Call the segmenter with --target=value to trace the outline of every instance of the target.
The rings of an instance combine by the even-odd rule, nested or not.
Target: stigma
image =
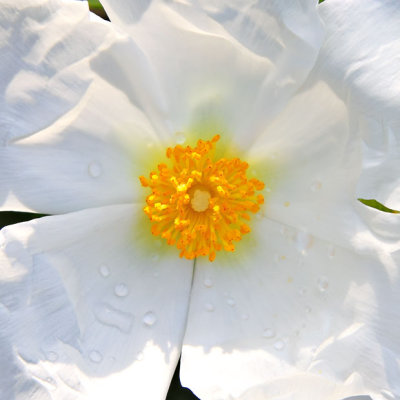
[[[156,171],[150,171],[149,178],[139,177],[142,186],[150,188],[152,193],[147,196],[144,211],[151,223],[151,231],[153,235],[162,237],[169,245],[178,247],[181,257],[191,259],[206,255],[211,262],[219,251],[235,252],[235,242],[239,242],[243,236],[251,231],[249,224],[251,213],[257,213],[264,201],[263,195],[257,192],[264,190],[264,183],[256,179],[247,177],[248,164],[238,158],[215,158],[215,147],[221,136],[217,135],[208,141],[199,140],[195,147],[179,145],[167,148],[166,155],[169,163],[159,163]]]

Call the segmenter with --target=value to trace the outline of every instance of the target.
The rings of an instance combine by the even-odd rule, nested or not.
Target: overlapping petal
[[[2,209],[31,210],[43,213],[62,213],[92,207],[138,201],[138,175],[143,173],[143,148],[156,147],[163,134],[161,118],[162,108],[144,57],[132,40],[113,29],[110,24],[89,22],[87,6],[52,1],[43,3],[36,1],[31,5],[23,3],[4,6],[2,38],[3,68],[8,70],[4,72],[0,142],[0,202]],[[7,27],[9,13],[14,19],[17,14],[20,25]],[[124,59],[129,61],[131,75],[122,73]],[[17,48],[12,47],[12,34],[18,42]],[[25,34],[20,38],[15,37],[23,28]]]
[[[73,108],[86,91],[92,80],[85,67],[88,58],[93,57],[98,48],[109,40],[107,25],[89,23],[87,6],[83,3],[71,2],[60,7],[59,1],[33,1],[29,0],[19,5],[12,1],[2,2],[0,27],[1,81],[1,142],[28,135],[46,127],[62,115]]]
[[[400,331],[398,309],[390,306],[399,303],[400,224],[398,215],[382,213],[358,203],[357,197],[374,197],[394,208],[399,208],[397,86],[398,8],[394,2],[327,1],[320,10],[329,35],[317,60],[323,35],[314,2],[172,1],[103,1],[109,15],[118,28],[104,23],[90,23],[85,5],[51,0],[30,1],[23,4],[3,3],[0,16],[3,96],[4,116],[0,117],[0,202],[4,209],[31,210],[54,214],[86,210],[11,227],[2,232],[0,303],[0,336],[3,397],[75,398],[108,399],[118,393],[118,398],[163,398],[180,352],[190,297],[189,317],[183,346],[182,381],[203,399],[337,399],[356,394],[372,394],[378,400],[400,397],[398,356]],[[182,132],[198,139],[197,135],[221,133],[236,145],[266,180],[266,205],[247,242],[238,244],[239,252],[212,264],[198,259],[191,291],[192,263],[164,254],[157,241],[148,241],[139,217],[143,193],[138,191],[138,175],[145,174],[159,148],[182,140]]]
[[[0,336],[2,378],[7,382],[1,386],[3,399],[110,399],[118,392],[118,399],[141,398],[145,392],[152,399],[164,399],[179,357],[182,337],[186,319],[192,271],[190,262],[167,257],[152,257],[143,250],[143,236],[134,226],[137,214],[142,212],[139,206],[127,205],[86,210],[62,216],[54,216],[5,228],[1,235],[1,275],[0,298],[1,305]]]
[[[326,69],[325,74],[326,79],[340,94],[342,98],[347,98],[353,103],[378,120],[384,118],[390,122],[399,121],[398,109],[400,105],[398,94],[400,78],[400,44],[398,39],[400,34],[400,27],[398,23],[400,12],[397,1],[391,0],[383,2],[355,0],[331,0],[320,5],[319,12],[326,30],[326,40],[320,54],[321,68]]]
[[[291,2],[289,7],[279,2],[202,2],[196,3],[153,1],[138,2],[120,1],[105,1],[104,5],[111,19],[128,31],[146,54],[154,69],[164,96],[172,131],[185,131],[214,122],[216,128],[234,137],[241,146],[246,147],[260,133],[264,124],[283,108],[288,99],[303,82],[314,63],[323,38],[323,33],[314,2]]]
[[[377,2],[373,1],[334,1],[323,3],[319,9],[327,31],[327,39],[322,48],[318,63],[323,77],[344,101],[348,102],[353,109],[352,118],[355,130],[358,130],[364,142],[363,157],[364,166],[357,195],[376,199],[392,208],[398,209],[400,205],[398,173],[399,167],[400,119],[398,111],[400,105],[398,93],[400,86],[400,44],[398,39],[400,34],[400,10],[396,1]]]
[[[268,399],[338,399],[353,395],[372,395],[374,399],[399,397],[400,392],[398,354],[400,349],[398,339],[400,332],[398,308],[387,306],[400,300],[398,264],[400,246],[398,241],[396,251],[378,255],[361,255],[317,238],[305,232],[262,218],[255,226],[260,243],[254,243],[244,254],[227,258],[225,262],[217,260],[212,264],[197,259],[196,269],[182,356],[181,369],[182,384],[191,388],[201,399],[241,398]]]

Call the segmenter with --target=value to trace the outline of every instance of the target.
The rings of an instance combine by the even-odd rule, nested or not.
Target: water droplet
[[[236,304],[235,300],[233,298],[229,297],[226,302],[227,302],[227,304],[231,307],[235,306]]]
[[[152,311],[150,311],[146,313],[145,314],[143,317],[143,323],[147,326],[153,326],[156,322],[157,319],[155,315]]]
[[[294,238],[296,248],[301,254],[305,255],[310,248],[312,247],[313,243],[313,236],[303,231],[298,231],[295,236],[295,240]]]
[[[249,315],[244,313],[244,314],[241,315],[241,318],[244,320],[248,320],[249,319]]]
[[[305,309],[306,313],[311,313],[312,309],[310,306],[306,306]]]
[[[300,296],[304,296],[307,292],[307,289],[303,287],[302,287],[298,289],[298,293]]]
[[[100,363],[101,362],[103,358],[101,354],[97,351],[96,350],[92,350],[89,354],[89,358],[92,362],[96,363]]]
[[[293,237],[293,233],[291,229],[288,227],[283,225],[280,229],[281,234],[286,238],[289,239]]]
[[[93,161],[89,163],[88,167],[88,171],[89,175],[93,178],[97,178],[100,177],[103,171],[103,169],[100,163],[96,161]]]
[[[181,144],[185,143],[186,139],[185,134],[182,132],[176,132],[174,135],[174,139],[176,144]]]
[[[213,282],[210,278],[206,278],[203,283],[204,283],[204,286],[208,288],[211,288],[213,286]]]
[[[127,286],[125,284],[121,283],[121,284],[116,285],[114,289],[114,293],[119,297],[124,297],[128,295],[129,294],[129,290]]]
[[[50,352],[47,352],[46,356],[47,360],[52,361],[50,362],[54,362],[58,359],[58,355],[57,353],[53,351],[48,351]]]
[[[211,312],[213,312],[215,308],[214,309],[214,305],[210,303],[206,303],[205,306],[206,311]]]
[[[324,292],[328,289],[329,285],[329,283],[326,277],[319,277],[317,280],[317,284],[319,291]]]
[[[284,349],[285,345],[284,341],[279,339],[280,340],[277,340],[274,344],[274,348],[279,351]]]
[[[271,328],[267,328],[265,329],[264,329],[263,333],[263,337],[267,338],[271,338],[275,336],[275,334],[274,330],[270,329]]]
[[[110,275],[110,271],[107,265],[103,264],[99,267],[99,271],[100,275],[104,277],[108,277]]]
[[[123,312],[119,310],[114,308],[108,304],[103,303],[94,308],[94,313],[97,320],[105,325],[116,328],[125,333],[129,333],[131,330],[133,325],[134,319],[133,315],[127,312]]]
[[[316,180],[312,182],[310,187],[311,191],[315,192],[321,189],[322,187],[322,182],[318,180]]]
[[[160,255],[158,253],[154,253],[151,257],[151,259],[153,262],[157,262],[160,258]]]
[[[138,352],[136,358],[137,361],[142,361],[144,357],[143,353],[142,352]]]
[[[49,377],[48,376],[45,380],[48,385],[50,385],[50,389],[53,390],[55,390],[57,387],[57,383],[53,378]]]
[[[334,246],[333,245],[329,245],[328,250],[328,255],[331,260],[335,255],[336,253],[336,250]]]

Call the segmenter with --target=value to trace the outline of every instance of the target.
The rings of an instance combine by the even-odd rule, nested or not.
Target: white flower
[[[85,4],[52,0],[3,1],[0,6],[1,107],[0,124],[0,198],[3,210],[26,210],[55,215],[2,229],[0,259],[0,398],[8,399],[163,399],[182,351],[181,381],[203,400],[254,399],[336,400],[353,395],[371,395],[374,400],[400,398],[400,364],[399,281],[400,215],[383,213],[359,203],[357,197],[374,198],[393,208],[400,209],[399,145],[400,9],[396,1],[329,0],[317,7],[314,1],[149,1],[107,0],[103,3],[114,25],[89,19]],[[248,242],[238,243],[238,252],[211,261],[199,256],[195,264],[147,233],[151,230],[142,210],[146,195],[138,180],[159,162],[160,149],[196,138],[208,139],[216,134],[250,164],[250,174],[263,174],[265,205],[254,220]]]

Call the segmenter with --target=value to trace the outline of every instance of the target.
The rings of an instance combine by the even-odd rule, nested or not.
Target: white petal
[[[321,27],[313,2],[303,6],[294,2],[283,8],[279,2],[266,6],[257,3],[251,6],[246,3],[236,4],[220,2],[209,4],[205,2],[195,5],[184,2],[169,2],[155,1],[151,2],[105,1],[105,7],[112,20],[122,25],[147,54],[153,65],[160,82],[168,109],[172,131],[191,131],[195,125],[202,135],[206,128],[233,135],[236,141],[245,147],[259,132],[260,126],[283,107],[287,100],[301,84],[313,65],[322,39]]]
[[[399,275],[397,265],[400,246],[397,241],[397,254],[383,251],[378,255],[363,256],[321,240],[301,231],[264,219],[255,226],[256,244],[244,243],[240,253],[212,263],[197,260],[187,328],[184,340],[181,369],[182,384],[190,388],[202,399],[210,400],[223,398],[242,399],[327,399],[338,400],[346,396],[368,394],[373,396],[386,391],[396,398],[400,395],[398,355],[400,351],[399,337],[400,331],[398,302],[400,298]]]
[[[264,213],[269,218],[311,233],[325,239],[345,246],[355,234],[366,229],[358,210],[359,203],[355,192],[361,169],[361,141],[358,131],[351,126],[345,105],[325,83],[316,79],[314,74],[312,81],[291,99],[288,105],[266,129],[265,133],[252,147],[247,156],[248,162],[264,181],[267,187]]]
[[[161,121],[162,107],[157,96],[144,56],[130,39],[113,30],[110,24],[89,22],[87,10],[77,19],[74,15],[75,5],[64,3],[58,4],[55,11],[53,2],[46,0],[42,6],[28,8],[14,9],[14,13],[22,22],[13,27],[14,35],[22,35],[19,45],[15,47],[13,37],[5,37],[3,44],[7,46],[5,60],[15,76],[5,81],[4,117],[11,130],[3,129],[0,134],[0,202],[2,209],[31,210],[46,213],[63,213],[84,208],[143,200],[142,193],[138,194],[139,175],[148,173],[154,166],[151,159],[163,130]],[[59,80],[69,87],[65,90],[59,86]],[[37,79],[44,81],[33,88]],[[59,100],[65,103],[65,107],[58,106]],[[23,82],[25,86],[16,85],[16,81]],[[97,37],[95,44],[90,41],[92,37]],[[57,34],[62,30],[67,37]],[[65,74],[74,79],[68,81]],[[61,42],[55,41],[54,37],[60,38]]]
[[[0,67],[1,85],[1,94],[0,103],[2,111],[1,128],[1,141],[33,133],[47,126],[60,116],[70,110],[84,94],[91,83],[83,59],[92,57],[109,32],[108,26],[104,24],[90,24],[87,2],[62,2],[49,0],[16,2],[6,0],[2,5],[2,13],[0,19],[0,55],[2,62]]]
[[[376,199],[388,207],[395,209],[400,210],[400,153],[399,149],[400,137],[400,124],[391,124],[384,120],[377,120],[359,113],[357,117],[357,127],[363,139],[363,170],[358,185],[357,191],[358,197],[369,199]]]
[[[340,94],[343,99],[347,99],[362,109],[364,113],[379,120],[384,117],[391,121],[399,121],[399,114],[400,100],[398,95],[400,88],[400,23],[400,9],[397,0],[390,0],[382,2],[359,0],[330,0],[320,5],[318,9],[327,31],[326,40],[320,55],[320,63],[329,82]]]
[[[150,398],[164,399],[179,357],[186,317],[192,276],[192,262],[161,254],[154,240],[146,245],[144,231],[134,224],[142,210],[136,206],[112,206],[59,216],[48,217],[32,222],[15,225],[2,230],[0,299],[1,329],[0,343],[2,358],[1,365],[2,377],[7,376],[6,380],[0,380],[2,397],[9,399],[109,399],[117,396],[119,400]]]
[[[372,1],[333,1],[322,3],[318,8],[327,30],[326,41],[323,46],[317,62],[317,67],[321,76],[345,102],[351,106],[352,129],[364,140],[363,157],[363,169],[356,196],[364,198],[375,198],[389,207],[397,209],[400,205],[398,171],[400,167],[398,145],[400,139],[399,132],[400,120],[398,111],[400,104],[398,94],[400,86],[400,44],[398,39],[400,34],[400,11],[397,1],[376,2]]]
[[[89,88],[83,101],[73,110],[46,129],[10,144],[0,147],[0,202],[2,209],[25,210],[32,210],[43,213],[63,213],[80,209],[111,204],[130,203],[136,201],[143,201],[144,197],[138,177],[143,174],[147,175],[154,166],[151,155],[157,154],[157,146],[159,142],[150,124],[141,112],[132,106],[121,92],[102,80],[99,80]]]

